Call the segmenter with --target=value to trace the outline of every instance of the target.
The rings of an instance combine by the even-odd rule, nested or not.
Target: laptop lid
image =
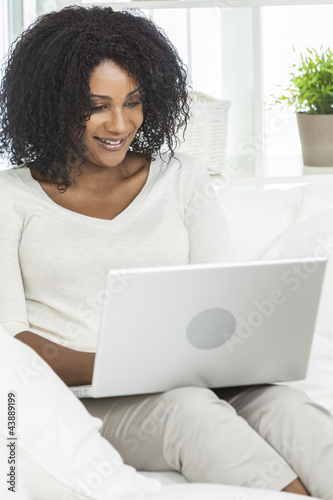
[[[160,392],[183,386],[220,387],[289,381],[305,378],[307,369],[324,274],[327,258],[316,258],[161,267],[113,270],[109,271],[106,279],[105,296],[93,377],[91,397],[101,397]]]

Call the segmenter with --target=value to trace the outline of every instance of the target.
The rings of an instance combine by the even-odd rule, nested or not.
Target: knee
[[[287,410],[307,404],[311,404],[312,402],[308,395],[302,390],[282,385],[272,385],[267,387],[265,391],[264,390],[263,395],[267,400],[269,402],[274,402],[277,409],[281,409],[281,411]]]
[[[294,413],[299,415],[303,407],[310,405],[315,405],[304,391],[287,386],[279,385],[269,385],[254,389],[252,401],[255,409],[263,414],[270,415],[274,418],[276,417],[280,418],[285,415],[287,416]]]
[[[269,399],[273,401],[274,411],[281,416],[291,414],[301,417],[303,415],[314,416],[318,416],[320,415],[332,418],[329,411],[308,396],[307,393],[300,389],[287,386],[271,386],[270,390]]]
[[[207,388],[193,387],[184,387],[171,390],[164,394],[166,403],[170,413],[186,419],[190,417],[192,421],[196,417],[202,418],[200,416],[207,414],[207,409],[213,405],[214,407],[217,403],[221,409],[222,405],[225,411],[227,411],[235,413],[235,410],[226,402],[219,399],[214,392]]]
[[[215,399],[216,397],[214,393],[209,389],[198,387],[183,387],[171,390],[165,393],[165,395],[168,401],[175,406],[185,408],[191,408],[195,405],[204,403],[204,404]]]

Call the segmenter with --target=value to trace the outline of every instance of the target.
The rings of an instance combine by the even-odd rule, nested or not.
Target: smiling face
[[[136,81],[124,70],[111,61],[107,61],[98,65],[93,71],[89,82],[91,94],[91,105],[92,113],[90,118],[86,123],[86,129],[84,135],[84,145],[86,156],[85,165],[104,167],[115,167],[121,164],[135,135],[143,121],[143,114],[140,93]]]

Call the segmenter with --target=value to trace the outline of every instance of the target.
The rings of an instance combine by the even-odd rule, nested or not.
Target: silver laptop
[[[109,271],[106,279],[105,296],[94,368],[92,385],[71,388],[78,397],[106,397],[160,392],[183,386],[220,387],[279,382],[303,379],[306,375],[327,258],[307,258],[287,260],[159,267]]]

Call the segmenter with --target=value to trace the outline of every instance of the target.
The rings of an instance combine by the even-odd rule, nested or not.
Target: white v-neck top
[[[33,177],[27,167],[18,167],[0,172],[0,324],[12,335],[27,330],[65,346],[84,351],[95,351],[104,294],[105,277],[108,269],[177,265],[196,263],[220,262],[231,259],[226,223],[215,196],[208,171],[192,157],[178,153],[177,159],[159,158],[152,162],[146,182],[139,194],[128,207],[112,220],[99,219],[83,215],[64,208],[52,201]]]

